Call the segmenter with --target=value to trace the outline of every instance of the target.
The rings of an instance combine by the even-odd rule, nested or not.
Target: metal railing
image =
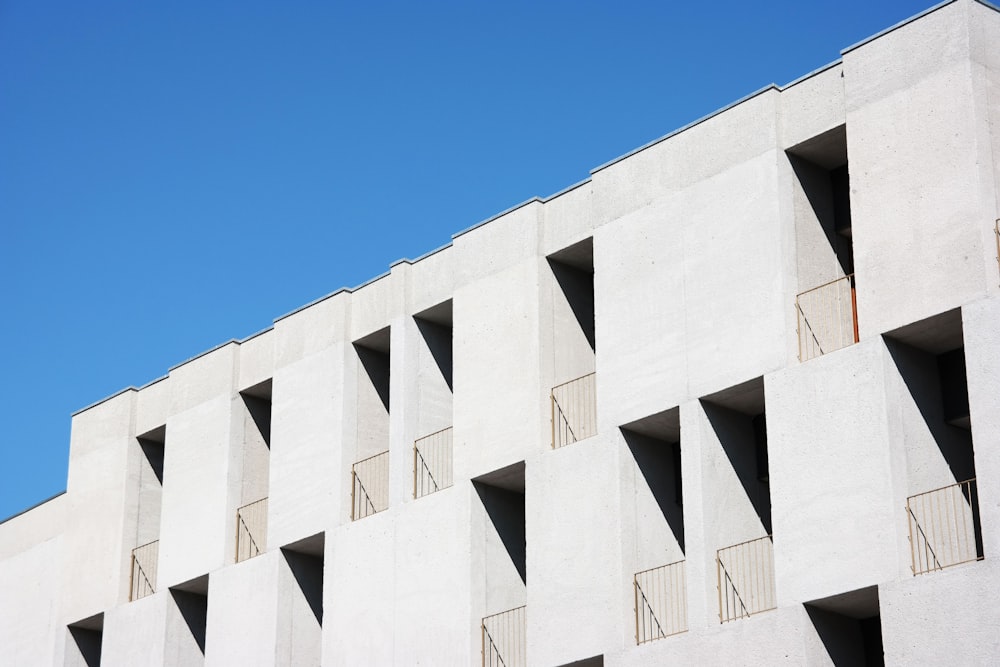
[[[854,273],[800,293],[796,298],[797,329],[799,360],[803,362],[858,342],[857,306]]]
[[[504,612],[484,617],[481,624],[482,650],[482,667],[523,667],[527,664],[526,659],[526,607],[522,606]]]
[[[352,508],[351,517],[352,521],[361,519],[388,508],[389,494],[389,450],[383,452],[353,464],[352,469]]]
[[[774,571],[773,546],[772,539],[770,535],[717,550],[717,568],[720,621],[723,623],[775,608],[776,602]]]
[[[597,433],[596,397],[596,373],[592,373],[552,388],[551,398],[552,448],[558,448],[591,437]]]
[[[418,439],[414,442],[413,481],[413,498],[418,498],[451,486],[453,482],[453,428],[450,427]]]
[[[976,482],[974,478],[969,480],[909,497],[906,504],[913,574],[917,575],[968,562],[982,559],[980,528]]]
[[[153,594],[156,589],[156,583],[158,556],[158,540],[132,549],[131,557],[130,580],[130,591],[129,600],[134,601]]]
[[[685,570],[685,560],[639,572],[634,575],[634,586],[636,641],[637,645],[687,631],[687,612]]]
[[[997,219],[995,226],[995,233],[996,243],[998,268],[1000,268],[1000,219]]]
[[[267,520],[267,497],[240,507],[237,511],[236,555],[235,562],[239,563],[263,553],[266,548]]]

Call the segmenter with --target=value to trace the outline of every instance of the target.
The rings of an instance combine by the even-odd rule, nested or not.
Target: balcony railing
[[[237,511],[236,558],[237,563],[250,559],[264,552],[266,548],[267,520],[267,497],[241,507]]]
[[[966,481],[909,497],[907,501],[907,510],[913,574],[917,575],[968,562],[983,559],[976,479]]]
[[[389,450],[358,462],[352,466],[352,521],[361,519],[388,508],[389,492]]]
[[[685,570],[685,561],[679,561],[674,563],[636,573],[634,579],[636,642],[640,644],[687,631],[687,612]]]
[[[797,328],[799,355],[800,361],[805,361],[858,342],[857,308],[854,275],[851,274],[799,294],[796,298]]]
[[[1000,268],[1000,219],[997,219],[995,226],[995,235],[997,250],[997,256],[998,268]]]
[[[156,590],[156,586],[158,555],[158,540],[133,549],[131,556],[130,585],[130,602],[153,594]]]
[[[558,448],[588,438],[596,434],[597,430],[596,401],[596,374],[592,373],[552,388],[551,396],[552,448]]]
[[[526,607],[523,606],[483,618],[481,625],[482,647],[482,667],[523,667],[527,664],[526,659]]]
[[[771,535],[721,549],[717,553],[717,568],[720,621],[723,623],[775,608],[776,604],[774,573],[773,544]]]
[[[416,440],[414,444],[413,481],[413,494],[415,499],[451,486],[453,482],[453,429],[450,427]]]

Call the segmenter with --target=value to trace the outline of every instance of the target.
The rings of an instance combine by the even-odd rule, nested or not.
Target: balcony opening
[[[281,608],[288,611],[279,615],[279,636],[289,647],[289,664],[319,664],[321,659],[323,613],[323,593],[325,534],[319,533],[282,548],[282,593]]]
[[[630,492],[635,508],[636,571],[633,580],[636,643],[640,644],[687,631],[687,604],[685,570],[685,553],[679,409],[675,408],[621,426],[621,431],[634,463],[633,474],[624,478],[623,485],[635,481]]]
[[[525,486],[525,462],[519,462],[472,480],[482,512],[474,510],[472,542],[476,551],[484,554],[481,570],[473,575],[480,580],[473,583],[474,590],[481,586],[484,593],[480,631],[484,662],[490,665],[525,665],[526,573]]]
[[[241,482],[239,504],[236,513],[236,530],[235,561],[239,562],[258,555],[266,550],[267,517],[267,502],[269,486],[269,470],[272,399],[272,381],[268,380],[240,392],[238,402],[242,405],[243,425],[243,437],[241,461]]]
[[[390,328],[387,327],[354,342],[360,368],[357,377],[357,410],[356,461],[352,467],[351,482],[352,504],[351,519],[357,520],[385,510],[389,504],[389,437],[390,393]]]
[[[452,418],[453,406],[452,362],[453,314],[452,301],[448,300],[413,316],[420,337],[417,359],[418,370],[416,399],[419,437],[414,441],[413,460],[413,497],[418,498],[451,486],[453,470]]]
[[[786,153],[793,173],[793,206],[795,226],[798,287],[795,307],[796,311],[800,360],[804,361],[858,342],[858,336],[850,196],[849,169],[845,126],[840,126],[788,149]]]
[[[167,637],[171,644],[169,648],[171,660],[183,665],[200,665],[204,663],[206,640],[209,578],[207,574],[169,589],[172,605],[168,613],[167,624]]]
[[[882,638],[879,602],[877,587],[873,586],[806,603],[805,608],[829,661],[837,667],[881,667],[885,665]]]
[[[983,558],[984,554],[976,478],[974,450],[971,429],[963,334],[960,309],[955,309],[885,334],[885,343],[905,388],[902,410],[908,486],[907,515],[913,574],[921,574]]]
[[[526,548],[524,462],[520,462],[474,479],[473,483],[493,530],[488,532],[490,536],[494,535],[498,538],[517,573],[522,584],[526,584]]]
[[[758,378],[701,399],[702,408],[719,445],[720,458],[729,464],[716,468],[713,481],[720,498],[729,498],[725,516],[718,524],[713,537],[722,547],[718,549],[715,561],[718,581],[720,620],[725,622],[775,608],[774,571],[765,401],[763,378]]]
[[[65,658],[64,663],[66,667],[100,667],[103,637],[103,612],[94,616],[69,625],[67,629],[67,637]]]
[[[598,655],[588,658],[575,661],[571,663],[566,663],[559,667],[604,667],[604,655]]]
[[[551,350],[555,383],[550,395],[552,427],[552,447],[557,448],[595,435],[597,430],[595,379],[596,350],[593,239],[589,238],[550,255],[547,259],[552,275],[552,329]]]
[[[137,437],[139,468],[137,478],[137,513],[136,532],[130,558],[130,601],[155,593],[163,486],[166,427],[161,426]]]

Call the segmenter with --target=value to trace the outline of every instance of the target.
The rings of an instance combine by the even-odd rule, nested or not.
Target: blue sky
[[[900,0],[732,2],[450,2],[164,3],[0,0],[0,357],[0,519],[65,489],[71,413],[127,386],[144,384],[201,351],[270,326],[273,319],[341,286],[353,286],[385,271],[393,260],[416,257],[449,241],[451,235],[534,195],[548,195],[587,177],[589,170],[773,82],[783,84],[838,58],[840,50],[928,7],[929,3]]]

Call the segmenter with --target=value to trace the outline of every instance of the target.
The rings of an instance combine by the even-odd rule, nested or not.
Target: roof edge
[[[15,513],[3,519],[0,519],[0,525],[12,520],[33,510],[66,494],[66,490],[63,490],[49,497]]]
[[[598,172],[616,164],[686,131],[715,117],[735,107],[772,90],[780,92],[780,88],[776,84],[771,83],[720,108],[685,125],[622,155],[600,165],[589,172],[592,176]]]
[[[946,6],[953,4],[959,0],[944,0],[944,1],[901,21],[841,50],[841,56],[845,55],[850,52],[884,36],[919,19],[936,11]]]
[[[779,91],[783,92],[788,89],[797,85],[811,78],[843,64],[842,58],[839,58],[797,78],[792,81],[778,87]]]
[[[535,196],[500,212],[492,216],[458,232],[452,235],[453,240],[483,226],[515,211],[534,203],[545,203],[541,197]]]

